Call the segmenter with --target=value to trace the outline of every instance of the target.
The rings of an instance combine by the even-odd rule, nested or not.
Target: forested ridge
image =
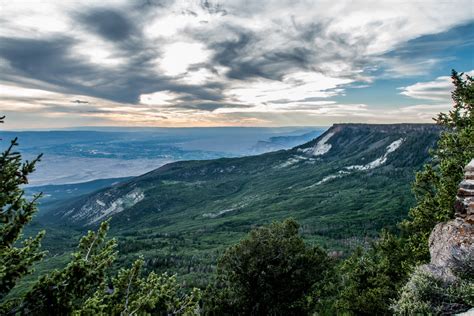
[[[311,215],[292,210],[298,219],[280,220],[285,214],[284,208],[293,197],[282,192],[253,206],[264,210],[245,219],[245,205],[242,175],[227,183],[225,171],[231,172],[224,160],[210,161],[205,167],[225,175],[209,189],[232,196],[234,205],[240,199],[243,204],[234,208],[241,216],[239,221],[228,221],[215,211],[230,209],[218,204],[206,213],[219,219],[214,225],[200,226],[202,230],[214,230],[214,239],[193,239],[193,235],[173,234],[166,222],[177,218],[144,217],[121,235],[121,240],[107,237],[109,226],[127,226],[127,217],[113,217],[104,221],[86,234],[63,267],[43,274],[24,291],[15,291],[15,287],[34,269],[46,254],[41,249],[42,231],[29,238],[22,238],[23,228],[32,220],[39,196],[27,200],[22,188],[41,156],[30,162],[24,162],[16,150],[17,140],[0,156],[0,186],[1,226],[0,263],[1,313],[6,314],[42,315],[46,314],[73,315],[182,315],[335,315],[446,314],[447,306],[457,312],[465,311],[474,305],[472,274],[460,275],[462,285],[449,287],[450,295],[438,295],[445,290],[442,285],[417,287],[407,292],[405,284],[413,282],[415,267],[429,261],[428,238],[435,225],[454,218],[457,189],[464,176],[463,168],[474,156],[474,93],[473,78],[453,71],[453,109],[448,113],[442,113],[434,120],[443,128],[440,137],[430,153],[431,158],[416,175],[413,187],[414,199],[403,195],[391,206],[380,204],[364,205],[365,209],[373,207],[374,213],[358,213],[352,222],[358,230],[364,226],[369,233],[365,242],[361,242],[362,237],[349,248],[334,241],[352,230],[328,215],[329,220],[319,227],[309,224]],[[397,136],[372,151],[368,157],[374,161],[384,156],[389,167],[384,174],[374,169],[369,177],[360,171],[372,166],[358,157],[360,164],[347,166],[335,157],[326,158],[334,162],[318,176],[330,176],[346,167],[345,171],[356,170],[353,177],[344,178],[347,186],[360,185],[360,191],[350,196],[331,196],[331,190],[337,190],[328,179],[325,188],[329,203],[351,206],[362,202],[370,194],[381,194],[370,185],[382,186],[394,196],[399,192],[398,181],[411,178],[393,166],[402,166],[411,157],[385,156],[384,151],[404,137]],[[209,265],[202,266],[211,277],[205,283],[194,287],[179,281],[179,276],[161,272],[162,268],[180,265],[191,273],[193,257],[197,260],[200,245],[205,249],[211,243],[231,245],[208,259]],[[166,195],[179,188],[181,193],[174,202],[184,209],[195,207],[186,203],[196,189],[170,178],[173,172],[199,162],[187,162],[172,165],[160,175],[163,186],[159,194]],[[166,249],[168,254],[177,250],[176,258],[170,256],[157,262],[134,256],[149,249],[151,239],[153,247]],[[264,218],[268,214],[279,214],[269,226],[254,218],[256,214]],[[134,232],[145,221],[163,230]],[[179,173],[195,182],[203,175],[191,173],[198,168]],[[391,208],[393,217],[384,222],[372,221]],[[251,165],[251,169],[263,169],[272,155],[265,155],[261,165]],[[129,218],[141,214],[138,203],[130,208]],[[183,253],[188,248],[178,247],[187,242],[194,243],[192,255]],[[339,256],[335,250],[328,253],[328,249],[343,250],[354,249],[349,256]],[[304,239],[312,231],[326,231],[328,238],[322,238],[320,233]],[[403,218],[407,210],[396,212],[400,206],[410,208],[407,217]],[[311,201],[303,199],[300,204],[303,210]],[[306,148],[294,148],[294,158]],[[225,230],[232,225],[236,228],[229,235]],[[299,163],[285,159],[279,166],[289,163]],[[129,257],[120,256],[119,252],[134,254]],[[252,163],[251,158],[242,158],[244,163]],[[132,197],[136,198],[140,193],[130,191]],[[145,181],[151,177],[152,173],[143,176]],[[282,179],[290,175],[283,170]],[[399,179],[391,183],[389,177]]]

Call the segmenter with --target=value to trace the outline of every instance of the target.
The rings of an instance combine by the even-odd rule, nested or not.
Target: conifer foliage
[[[39,195],[30,200],[25,197],[21,186],[28,183],[28,175],[35,170],[35,164],[40,160],[41,155],[32,161],[22,162],[21,156],[15,149],[18,145],[16,137],[4,152],[0,154],[0,300],[4,298],[20,279],[24,275],[31,273],[33,264],[44,256],[44,253],[40,251],[40,242],[45,232],[40,232],[35,237],[22,240],[21,236],[24,226],[30,222],[36,210],[35,202],[39,197]],[[5,117],[0,117],[0,123],[3,123]]]
[[[104,283],[106,276],[107,269],[111,266],[116,257],[115,247],[117,242],[113,239],[107,241],[106,237],[108,228],[108,222],[103,222],[97,232],[90,231],[80,241],[77,251],[73,253],[71,262],[62,270],[56,270],[49,274],[41,277],[31,290],[26,295],[21,307],[22,312],[29,314],[40,314],[51,313],[57,315],[70,314],[75,310],[80,309],[88,297],[92,296],[99,286]]]
[[[180,293],[180,288],[175,275],[170,276],[166,273],[159,275],[152,272],[145,278],[141,276],[141,271],[144,263],[143,259],[137,259],[130,269],[121,269],[115,278],[113,278],[111,288],[105,282],[94,295],[86,301],[84,307],[77,312],[77,314],[94,315],[135,315],[138,313],[156,315],[194,315],[199,313],[199,307],[200,293],[196,288],[188,295]]]
[[[413,257],[414,263],[423,263],[429,259],[428,242],[429,234],[437,223],[446,221],[454,217],[454,208],[457,189],[464,175],[463,168],[474,156],[474,79],[470,76],[453,70],[451,76],[454,87],[452,94],[453,108],[447,113],[440,113],[435,121],[446,129],[442,133],[435,149],[431,152],[432,160],[423,170],[417,173],[413,189],[418,203],[409,211],[409,218],[402,223],[402,229]]]
[[[299,224],[290,218],[282,222],[275,222],[267,226],[263,226],[252,230],[247,237],[237,244],[229,248],[219,260],[217,273],[218,281],[216,285],[208,290],[210,299],[204,302],[210,315],[304,315],[308,313],[311,303],[311,296],[317,289],[318,282],[322,280],[331,265],[331,261],[323,249],[307,245],[299,234]]]

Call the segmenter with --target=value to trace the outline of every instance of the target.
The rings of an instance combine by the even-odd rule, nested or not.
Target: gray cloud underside
[[[40,39],[7,37],[0,38],[0,57],[6,61],[7,65],[0,66],[3,80],[16,83],[27,77],[46,84],[57,92],[95,97],[128,104],[139,103],[140,95],[161,91],[169,91],[176,95],[169,107],[210,111],[220,108],[249,107],[253,104],[232,103],[224,94],[233,82],[243,82],[258,78],[280,81],[290,72],[301,71],[311,71],[361,82],[370,81],[370,69],[378,66],[365,52],[374,39],[372,33],[355,39],[350,32],[334,33],[326,32],[333,22],[331,17],[311,22],[301,22],[293,16],[289,28],[278,27],[278,20],[268,31],[284,41],[271,46],[267,39],[269,35],[232,22],[216,29],[206,27],[208,21],[202,20],[202,29],[184,29],[181,36],[203,43],[211,53],[209,61],[191,65],[189,71],[205,69],[214,74],[218,73],[217,66],[223,66],[229,68],[220,78],[200,84],[182,84],[177,77],[167,76],[156,69],[155,61],[163,55],[162,46],[169,43],[169,39],[159,38],[150,41],[145,39],[144,29],[149,19],[163,16],[174,1],[143,1],[132,2],[131,7],[114,9],[99,7],[85,9],[79,12],[70,13],[70,17],[82,32],[102,39],[114,47],[114,57],[123,58],[123,63],[109,67],[95,64],[78,54],[80,40],[73,35],[51,36]],[[213,16],[226,16],[236,13],[218,4],[202,0],[199,8]],[[383,59],[392,58],[407,60],[414,55],[408,48],[393,55],[386,53],[379,56]],[[256,2],[243,7],[239,15],[250,16],[255,8],[262,6]],[[49,105],[53,109],[64,112],[79,111],[77,107],[68,110],[67,106]],[[375,22],[367,26],[374,29],[382,27],[381,22]],[[317,101],[321,98],[302,98],[299,102]],[[193,16],[198,14],[190,9],[180,13]],[[88,109],[88,104],[81,104],[84,111],[101,111],[98,109]],[[283,104],[289,100],[281,99],[269,102],[275,104]],[[333,64],[343,63],[343,69],[334,69]],[[294,81],[295,87],[303,83]],[[418,45],[430,45],[430,43],[418,43]]]
[[[362,53],[370,42],[370,38],[360,40],[355,43],[350,43],[350,34],[328,35],[325,30],[330,21],[324,23],[312,23],[305,25],[300,25],[293,23],[294,30],[289,34],[281,34],[288,40],[283,46],[265,47],[265,38],[269,34],[259,34],[238,26],[228,26],[226,30],[233,38],[223,41],[212,42],[213,34],[207,34],[191,33],[192,36],[203,41],[210,38],[209,46],[215,53],[212,58],[212,64],[230,67],[227,78],[244,80],[256,77],[261,77],[274,80],[281,80],[284,75],[296,70],[309,71],[315,71],[330,75],[335,74],[327,67],[327,63],[341,61],[348,62],[351,66],[349,70],[362,69],[369,64],[369,59]],[[352,73],[338,74],[339,77],[359,78]],[[321,44],[314,43],[316,38],[320,39]],[[284,33],[281,29],[275,31]],[[215,32],[222,32],[221,28]]]
[[[102,98],[125,103],[133,103],[138,102],[140,94],[164,90],[174,91],[183,94],[183,98],[190,98],[215,101],[221,100],[222,85],[217,83],[211,83],[207,85],[195,86],[177,84],[171,79],[150,71],[149,63],[154,55],[145,53],[139,49],[136,53],[141,56],[130,59],[127,65],[113,69],[100,67],[89,63],[74,56],[72,47],[73,39],[63,37],[46,40],[1,38],[0,56],[9,62],[10,69],[3,69],[3,80],[9,80],[14,81],[18,75],[25,76],[60,87],[59,92],[81,94]],[[130,55],[135,52],[129,49]]]
[[[143,24],[138,23],[127,17],[123,11],[100,8],[74,14],[73,18],[84,31],[96,35],[113,44],[117,50],[116,57],[126,57],[126,64],[112,68],[106,68],[92,63],[76,54],[78,39],[66,36],[41,39],[1,37],[0,56],[6,60],[10,67],[2,70],[4,80],[15,82],[20,75],[56,86],[57,92],[82,94],[125,103],[137,103],[140,95],[165,90],[175,92],[181,96],[175,102],[178,107],[212,110],[220,106],[216,103],[206,103],[223,101],[222,93],[226,88],[226,82],[212,82],[202,85],[185,85],[177,83],[174,79],[163,75],[154,70],[152,63],[160,54],[160,43],[146,43],[143,39],[142,30]],[[316,37],[322,36],[323,24],[299,25],[295,25],[296,33],[289,38],[288,44],[284,47],[262,47],[261,35],[237,26],[228,27],[226,31],[237,38],[221,41],[212,41],[213,33],[201,34],[188,30],[188,36],[203,41],[214,52],[208,64],[197,64],[195,68],[205,68],[215,73],[214,66],[221,65],[229,67],[226,78],[244,80],[257,77],[279,80],[291,70],[308,70],[325,72],[324,62],[341,59],[352,60],[354,67],[362,67],[368,62],[358,54],[359,46],[367,45],[367,41],[359,41],[357,45],[349,44],[344,37],[328,37],[324,47],[307,45]],[[203,1],[201,6],[214,14],[227,14],[223,7],[212,7],[209,2]],[[148,9],[152,6],[166,6],[166,2],[144,2],[137,6]],[[226,106],[224,101],[221,106]]]

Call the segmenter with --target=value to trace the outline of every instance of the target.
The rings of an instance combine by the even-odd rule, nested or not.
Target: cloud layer
[[[471,7],[471,0],[449,2],[349,1],[332,2],[322,1],[167,1],[81,1],[81,5],[71,1],[43,1],[33,7],[29,1],[1,1],[0,32],[1,111],[19,116],[26,112],[23,125],[31,124],[27,116],[35,113],[42,118],[41,124],[52,118],[76,116],[77,124],[190,126],[225,125],[301,125],[328,124],[339,120],[353,121],[383,118],[384,109],[358,102],[336,102],[334,98],[343,96],[353,87],[368,87],[381,78],[396,79],[402,76],[414,76],[422,71],[427,74],[445,58],[414,53],[415,40],[424,36],[446,32],[455,27],[472,22],[472,11],[458,9]],[[432,82],[407,85],[400,94],[411,98],[445,102],[446,79],[442,77]],[[420,116],[414,115],[407,120],[419,120]]]
[[[438,101],[440,102],[449,103],[451,99],[451,94],[453,86],[451,77],[447,76],[439,76],[435,80],[426,82],[419,82],[415,84],[405,87],[399,89],[403,91],[399,93],[406,96],[412,98],[426,100]],[[474,76],[474,70],[470,71],[465,73],[465,74],[470,76]]]

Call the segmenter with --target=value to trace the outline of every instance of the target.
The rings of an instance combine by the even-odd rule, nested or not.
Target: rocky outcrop
[[[459,291],[460,286],[473,288],[471,279],[474,269],[474,159],[466,166],[464,180],[460,183],[455,206],[456,211],[454,220],[437,224],[431,233],[429,240],[430,253],[431,259],[430,263],[422,266],[417,269],[409,282],[405,287],[407,293],[407,288],[416,294],[416,289],[412,289],[416,285],[417,277],[422,276],[422,283],[428,283],[431,277],[436,280],[440,280],[446,292],[450,292]],[[465,303],[461,304],[455,301],[444,302],[436,308],[436,314],[445,315],[474,315],[474,308]],[[472,296],[472,291],[468,295]],[[441,303],[437,301],[437,306]],[[405,292],[401,294],[406,296]]]
[[[453,272],[453,266],[460,262],[467,262],[471,260],[474,253],[474,159],[465,167],[465,178],[461,183],[457,194],[455,219],[436,225],[431,234],[429,240],[429,246],[431,259],[430,264],[424,266],[423,269],[427,270],[431,273],[447,281],[451,281],[455,279]]]
[[[456,209],[456,217],[470,224],[474,224],[474,159],[465,167],[465,179],[461,182],[457,197],[455,209]]]
[[[405,285],[401,290],[399,300],[391,307],[396,315],[474,315],[474,225],[473,220],[474,202],[474,189],[473,185],[474,159],[465,167],[465,178],[460,184],[456,199],[455,212],[455,218],[447,222],[437,224],[432,231],[429,239],[430,263],[416,268]]]

